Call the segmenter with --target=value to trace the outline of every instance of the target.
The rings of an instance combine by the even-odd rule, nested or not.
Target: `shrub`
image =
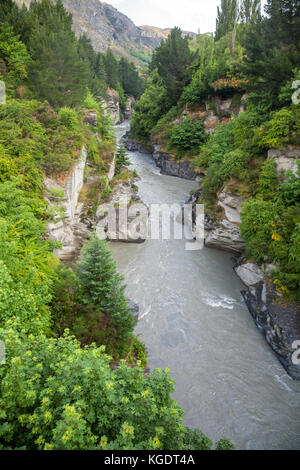
[[[123,361],[116,370],[111,370],[110,365],[111,358],[104,353],[104,348],[97,348],[93,346],[82,348],[76,340],[66,334],[60,339],[49,339],[42,335],[32,336],[17,335],[12,329],[6,330],[1,329],[0,338],[6,342],[6,364],[0,367],[1,392],[0,397],[0,437],[2,449],[56,450],[139,450],[206,449],[211,447],[211,443],[203,434],[188,430],[183,424],[183,412],[171,397],[174,389],[174,383],[167,371],[156,369],[147,378],[140,367],[128,367]]]
[[[176,148],[180,152],[185,152],[191,150],[198,150],[200,145],[205,142],[206,136],[204,124],[202,120],[193,121],[188,117],[179,125],[173,127],[170,140],[170,146]]]
[[[300,143],[300,109],[298,105],[294,105],[289,108],[283,108],[279,111],[272,113],[270,120],[260,127],[256,134],[260,145],[265,148],[269,149],[272,148],[283,147],[288,144],[299,145]]]
[[[270,201],[264,201],[260,199],[250,199],[243,204],[241,215],[242,222],[241,227],[242,234],[247,242],[247,251],[259,262],[264,261],[265,256],[268,255],[272,241],[272,237],[275,233],[276,223],[279,216],[279,207]]]
[[[288,179],[281,185],[280,189],[281,193],[281,197],[283,201],[286,206],[290,206],[300,202],[300,161],[298,159],[297,164],[298,168],[296,176],[291,170],[287,172]]]
[[[61,124],[71,131],[77,131],[79,126],[78,115],[76,111],[76,110],[66,107],[64,107],[59,110],[58,114],[58,118]]]
[[[275,200],[278,196],[277,191],[279,184],[279,180],[278,175],[276,169],[276,163],[274,159],[269,159],[264,162],[259,177],[257,191],[258,195],[265,200]]]

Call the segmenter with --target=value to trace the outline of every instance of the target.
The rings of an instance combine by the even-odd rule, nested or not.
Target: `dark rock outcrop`
[[[293,346],[295,341],[299,340],[300,336],[300,323],[299,306],[295,303],[283,303],[281,299],[276,292],[274,285],[270,283],[265,282],[249,288],[249,290],[241,292],[248,308],[259,330],[263,332],[269,344],[290,376],[296,380],[300,380],[300,365],[295,364],[293,360],[293,354],[296,352]]]
[[[129,137],[129,132],[128,132],[122,137],[122,141],[127,150],[130,151],[134,152],[138,151],[151,154],[153,153],[153,149],[152,145],[139,142]]]
[[[161,151],[159,146],[155,145],[153,155],[155,161],[157,166],[161,169],[161,173],[165,175],[173,176],[178,177],[185,179],[191,180],[195,180],[199,177],[200,178],[201,176],[194,168],[191,161],[185,160],[177,160],[169,154],[165,152]]]

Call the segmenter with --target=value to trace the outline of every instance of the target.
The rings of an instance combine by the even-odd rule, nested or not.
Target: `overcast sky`
[[[114,6],[121,12],[127,15],[137,26],[146,25],[155,26],[163,28],[179,26],[184,30],[198,32],[198,27],[202,33],[214,31],[217,13],[217,7],[221,2],[221,0],[102,0]]]

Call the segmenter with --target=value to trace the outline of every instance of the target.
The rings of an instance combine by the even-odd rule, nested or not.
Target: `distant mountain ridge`
[[[145,26],[137,27],[132,20],[112,6],[99,0],[62,0],[67,11],[73,14],[74,31],[78,35],[85,33],[91,40],[95,50],[101,52],[105,52],[109,46],[117,56],[124,56],[133,61],[141,63],[149,61],[153,50],[160,44],[161,40],[166,38],[172,29],[162,29],[151,26]],[[25,3],[28,7],[32,0],[15,0],[18,5]],[[183,34],[195,37],[195,33],[184,32]]]

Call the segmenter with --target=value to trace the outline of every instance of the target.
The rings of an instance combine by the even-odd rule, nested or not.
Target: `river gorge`
[[[149,368],[168,368],[175,381],[174,397],[185,411],[185,424],[193,428],[199,428],[214,441],[224,437],[230,438],[238,449],[298,449],[300,442],[300,384],[289,377],[257,328],[242,299],[241,291],[244,287],[234,272],[232,255],[221,251],[205,248],[200,251],[185,251],[185,240],[148,240],[142,244],[110,243],[120,272],[124,274],[127,287],[126,294],[140,306],[140,316],[136,332],[147,347]],[[141,178],[138,183],[139,195],[146,204],[157,203],[185,203],[191,190],[197,188],[197,182],[161,175],[150,154],[139,152],[129,152],[129,159]],[[129,124],[125,122],[116,127],[118,141],[127,132]]]

